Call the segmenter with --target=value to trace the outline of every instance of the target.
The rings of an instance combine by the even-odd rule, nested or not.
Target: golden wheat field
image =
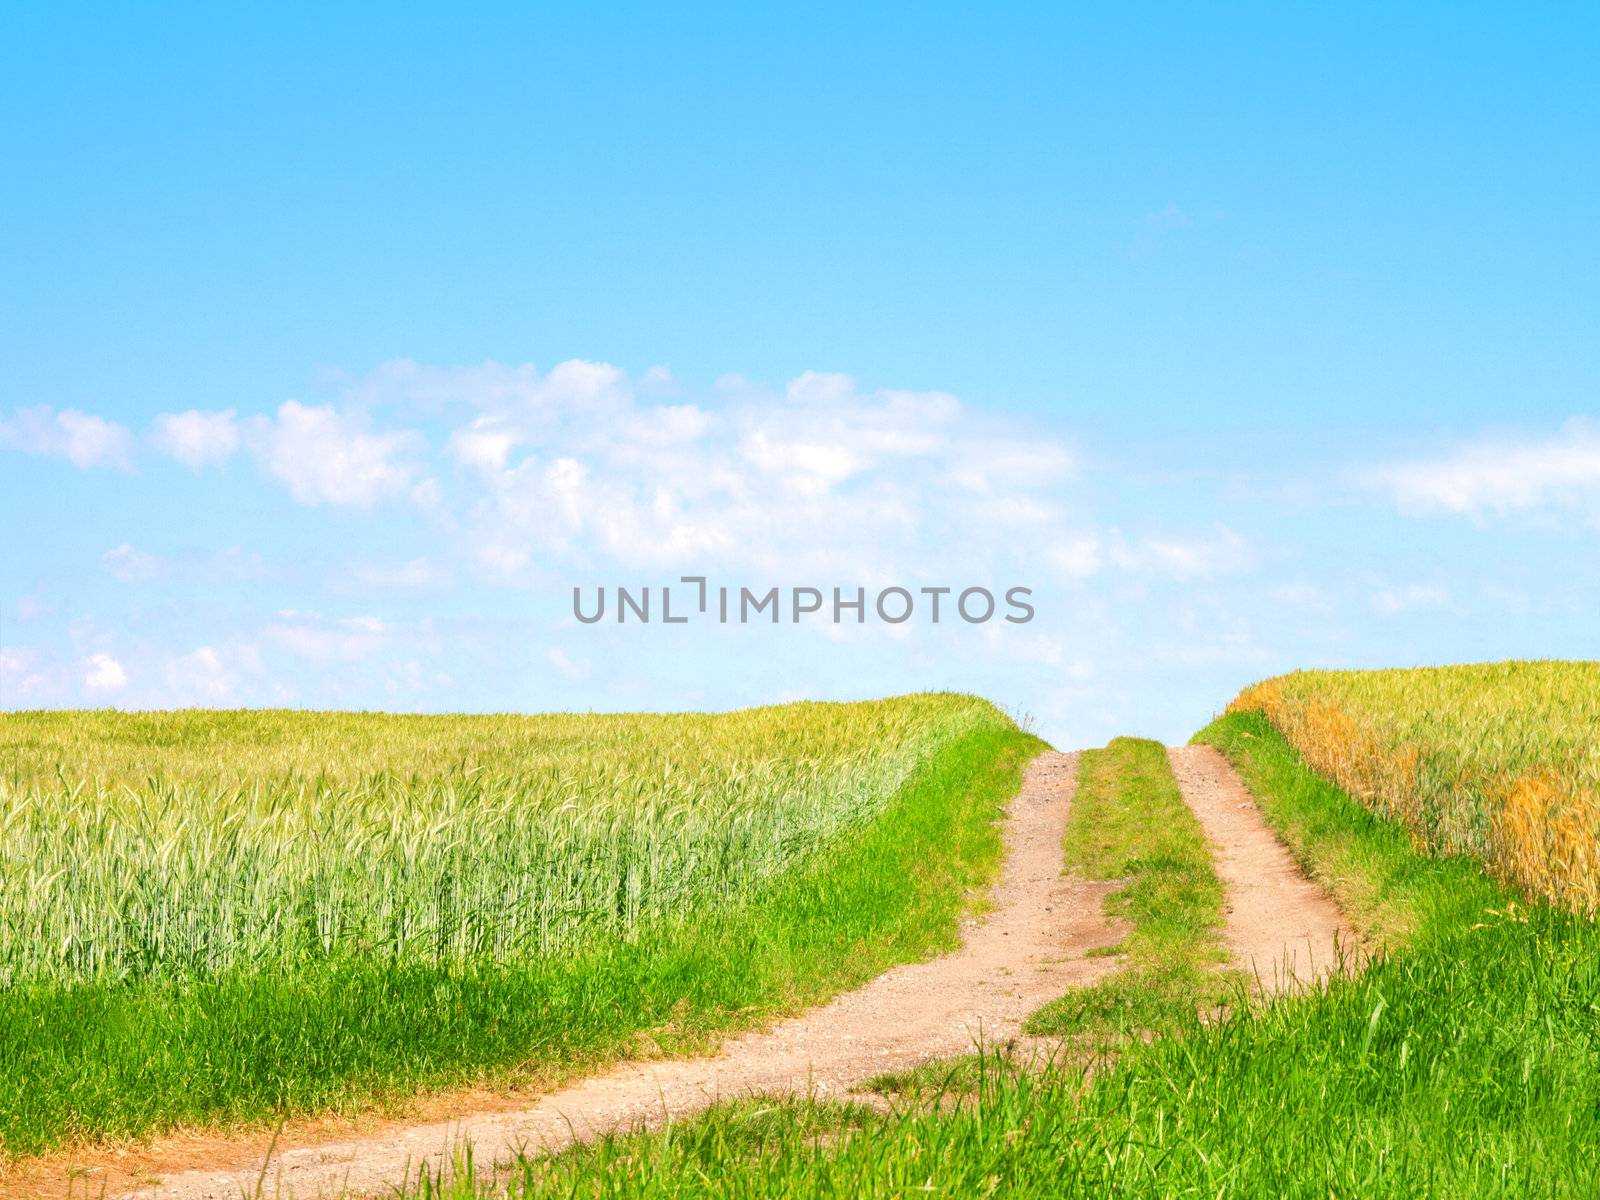
[[[1299,671],[1246,688],[1229,709],[1262,711],[1313,766],[1374,809],[1403,823],[1426,849],[1438,853],[1466,853],[1482,858],[1498,876],[1530,893],[1578,910],[1600,912],[1600,662],[1516,661],[1500,663],[1381,671]]]

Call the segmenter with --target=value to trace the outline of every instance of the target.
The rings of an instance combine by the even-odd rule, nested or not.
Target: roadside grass
[[[1218,937],[1223,923],[1223,885],[1214,872],[1205,835],[1182,797],[1163,746],[1155,741],[1119,737],[1104,748],[1081,755],[1078,784],[1064,840],[1065,869],[1091,879],[1127,881],[1105,900],[1105,911],[1131,923],[1129,935],[1104,953],[1116,953],[1124,960],[1110,977],[1088,988],[1076,989],[1034,1013],[1025,1026],[1026,1033],[1043,1036],[1131,1037],[1171,1032],[1186,1026],[1197,1010],[1216,1011],[1238,995],[1242,982],[1236,973],[1220,970],[1228,957]]]
[[[999,864],[998,817],[1042,743],[997,717],[926,754],[878,814],[733,903],[695,907],[676,920],[656,922],[633,940],[502,965],[401,963],[348,953],[285,970],[229,971],[219,975],[58,986],[16,985],[0,989],[0,1161],[108,1138],[137,1137],[175,1128],[274,1123],[283,1116],[374,1107],[398,1112],[418,1093],[468,1084],[504,1088],[547,1085],[623,1056],[703,1050],[718,1036],[821,1001],[889,968],[956,945],[959,918]]]
[[[397,1192],[397,1200],[480,1200],[485,1197],[608,1196],[611,1178],[639,1194],[665,1198],[680,1194],[792,1195],[783,1163],[793,1157],[821,1156],[853,1136],[871,1136],[885,1128],[885,1116],[865,1104],[800,1096],[752,1097],[719,1103],[688,1121],[671,1124],[655,1132],[614,1134],[551,1157],[520,1156],[511,1165],[479,1166],[469,1143],[455,1149],[449,1171],[440,1173],[423,1168]],[[724,1165],[735,1163],[754,1176],[740,1178],[737,1191],[719,1192],[717,1174]],[[770,1162],[776,1174],[759,1170]]]
[[[728,1113],[717,1109],[662,1134],[613,1137],[547,1161],[527,1160],[496,1180],[471,1173],[443,1186],[416,1185],[406,1194],[456,1198],[484,1196],[891,1196],[910,1195],[1290,1197],[1595,1197],[1600,1156],[1600,930],[1591,920],[1544,904],[1523,906],[1472,861],[1423,856],[1402,830],[1374,816],[1311,770],[1264,719],[1233,713],[1196,736],[1222,750],[1245,775],[1269,819],[1302,862],[1338,896],[1373,948],[1360,974],[1335,977],[1320,991],[1241,1008],[1224,1022],[1185,1021],[1178,1036],[1128,1043],[1091,1073],[1068,1063],[1041,1074],[1014,1071],[994,1056],[964,1060],[955,1081],[975,1098],[948,1111],[922,1106],[846,1123],[819,1139],[816,1122],[777,1120],[754,1151],[727,1133]]]
[[[985,1073],[985,1056],[982,1052],[926,1060],[909,1067],[880,1074],[864,1081],[852,1090],[858,1093],[870,1093],[888,1097],[915,1099],[927,1096],[964,1095],[974,1090]]]

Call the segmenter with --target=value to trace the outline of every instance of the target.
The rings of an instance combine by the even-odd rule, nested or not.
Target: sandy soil
[[[1124,932],[1101,913],[1103,897],[1115,884],[1090,883],[1062,876],[1061,841],[1076,774],[1076,755],[1047,753],[1033,761],[1005,822],[1006,859],[989,914],[966,923],[963,948],[944,957],[893,969],[860,989],[769,1029],[729,1040],[715,1057],[627,1064],[559,1091],[520,1111],[482,1113],[453,1120],[389,1129],[361,1138],[279,1149],[267,1167],[261,1194],[309,1197],[349,1190],[382,1192],[425,1162],[435,1165],[460,1141],[470,1138],[480,1165],[523,1149],[555,1149],[601,1132],[645,1126],[690,1114],[716,1100],[753,1093],[804,1092],[835,1097],[876,1074],[1015,1037],[1028,1013],[1072,987],[1092,982],[1114,966],[1114,958],[1084,958],[1089,949],[1114,943]],[[231,1200],[254,1191],[262,1170],[259,1149],[253,1162],[234,1151],[213,1170],[170,1171],[198,1163],[192,1138],[164,1165],[157,1145],[135,1167],[164,1181],[128,1194],[170,1200]],[[92,1173],[85,1181],[96,1194],[101,1184]]]
[[[1241,779],[1221,753],[1210,746],[1169,747],[1168,754],[1183,795],[1211,841],[1216,872],[1227,888],[1225,941],[1238,965],[1256,976],[1263,991],[1276,992],[1313,985],[1340,966],[1338,946],[1344,946],[1347,956],[1358,944],[1331,898],[1302,873],[1285,846],[1278,841]]]

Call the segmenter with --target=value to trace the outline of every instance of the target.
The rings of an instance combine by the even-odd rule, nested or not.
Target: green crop
[[[653,922],[697,905],[725,902],[811,855],[840,831],[873,816],[929,751],[996,717],[987,705],[944,697],[915,697],[858,706],[803,705],[719,715],[605,716],[382,717],[327,713],[33,713],[0,720],[0,742],[11,776],[0,785],[0,983],[86,981],[272,966],[351,953],[398,962],[513,962],[609,938],[632,939]]]

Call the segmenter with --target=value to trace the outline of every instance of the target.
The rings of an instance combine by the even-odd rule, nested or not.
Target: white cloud
[[[629,420],[620,432],[629,439],[652,448],[681,445],[701,438],[711,429],[712,416],[692,403],[681,405],[664,405],[644,410]]]
[[[201,646],[189,654],[172,660],[166,666],[164,674],[168,685],[183,700],[197,699],[212,702],[224,699],[233,692],[234,678],[225,665],[222,654],[212,646]]]
[[[411,459],[426,443],[416,431],[368,432],[358,417],[341,413],[331,406],[308,406],[292,400],[281,405],[275,419],[258,419],[256,430],[258,449],[268,473],[286,485],[294,499],[305,505],[329,504],[368,507],[382,500],[408,494],[418,485],[419,468]]]
[[[677,389],[677,382],[669,366],[661,364],[649,368],[640,376],[639,385],[641,390],[654,395],[673,395]]]
[[[652,370],[635,381],[612,365],[571,359],[542,374],[530,364],[437,368],[402,360],[344,385],[343,403],[362,413],[398,405],[441,414],[462,406],[475,411],[447,438],[450,457],[470,471],[461,487],[479,490],[465,529],[473,555],[498,575],[513,577],[561,558],[582,566],[610,560],[630,565],[721,566],[737,561],[797,570],[883,560],[882,546],[890,542],[910,559],[918,524],[973,526],[983,515],[943,495],[959,459],[969,467],[980,452],[1000,455],[989,468],[1010,476],[995,485],[988,519],[1036,525],[1056,512],[1019,492],[1037,484],[1023,480],[1025,461],[1059,467],[1066,457],[1033,439],[998,436],[979,419],[964,420],[955,398],[944,394],[861,390],[849,376],[812,372],[796,378],[779,395],[738,378],[719,380],[717,410],[683,402],[669,372]]]
[[[180,413],[162,414],[156,417],[151,438],[153,444],[160,450],[194,470],[227,461],[239,448],[240,436],[235,410],[207,411],[190,409]]]
[[[507,467],[510,451],[524,439],[500,417],[484,416],[476,419],[467,427],[458,430],[450,437],[449,448],[456,460],[466,466],[489,472],[502,471]]]
[[[848,401],[855,392],[855,381],[847,374],[812,371],[806,371],[789,383],[786,388],[786,397],[792,404],[809,405],[837,405]]]
[[[163,573],[165,564],[163,559],[142,551],[124,542],[103,554],[101,560],[103,567],[121,583],[146,582],[157,578]]]
[[[729,568],[855,576],[911,569],[945,570],[949,563],[928,561],[929,541],[941,552],[965,541],[992,542],[995,528],[1037,531],[1062,518],[1059,494],[1074,465],[1071,453],[1055,439],[1011,433],[943,393],[861,389],[849,376],[810,372],[775,393],[736,376],[718,381],[718,407],[640,401],[649,391],[608,365],[573,361],[542,376],[531,368],[484,367],[449,376],[412,365],[402,372],[405,394],[414,398],[420,388],[479,409],[456,428],[449,441],[451,455],[471,471],[463,486],[482,489],[465,527],[473,555],[496,575],[511,578],[564,563],[585,568],[609,561],[632,567]],[[349,391],[381,404],[383,387],[364,381]]]
[[[847,446],[810,441],[776,442],[762,429],[746,437],[740,452],[760,473],[773,477],[785,489],[803,496],[813,496],[826,493],[861,470],[865,461]]]
[[[1600,511],[1600,423],[1574,418],[1554,438],[1514,440],[1484,439],[1463,446],[1447,456],[1377,467],[1361,473],[1367,482],[1387,492],[1401,510],[1413,513],[1449,513],[1470,515],[1589,505]]]
[[[1092,533],[1071,538],[1064,542],[1050,547],[1043,552],[1046,563],[1054,568],[1059,574],[1071,579],[1083,579],[1095,575],[1103,565],[1102,539]]]
[[[125,687],[128,681],[126,673],[120,663],[108,653],[100,652],[89,655],[85,663],[86,671],[83,681],[84,686],[90,693],[110,693]]]
[[[1209,537],[1185,538],[1166,536],[1150,536],[1134,541],[1124,538],[1119,531],[1113,531],[1108,556],[1115,565],[1131,571],[1155,574],[1178,580],[1209,578],[1243,569],[1253,563],[1255,556],[1253,548],[1247,540],[1225,525],[1218,524]]]
[[[1436,585],[1411,584],[1397,587],[1377,589],[1371,597],[1373,607],[1378,612],[1391,615],[1417,608],[1436,607],[1449,603],[1450,596],[1447,590]]]
[[[546,649],[546,659],[563,678],[571,682],[577,682],[588,678],[592,672],[592,662],[587,658],[570,656],[556,646]]]
[[[514,413],[522,420],[536,420],[576,409],[585,410],[596,419],[629,406],[633,389],[625,371],[609,364],[578,359],[564,361],[543,374],[532,364],[511,365],[491,361],[469,366],[429,366],[406,359],[385,362],[364,376],[348,382],[342,396],[351,407],[397,406],[419,412],[437,413],[461,406],[492,412]]]
[[[630,390],[625,372],[609,364],[573,359],[559,364],[550,371],[544,382],[542,398],[560,403],[589,405],[619,400],[628,395]]]
[[[1047,487],[1060,484],[1072,476],[1076,469],[1075,457],[1065,446],[1046,440],[1035,443],[1020,440],[963,444],[951,474],[958,485],[969,491],[986,495],[1014,489],[1018,486]]]
[[[32,455],[64,457],[79,468],[102,467],[129,468],[133,438],[128,429],[119,423],[73,409],[55,411],[46,405],[19,410],[10,421],[0,421],[0,445],[7,445]]]
[[[1334,610],[1333,603],[1320,587],[1305,581],[1295,581],[1276,585],[1270,589],[1269,594],[1276,603],[1290,609],[1326,615]]]
[[[350,569],[349,576],[352,581],[363,586],[388,589],[404,589],[432,587],[443,583],[445,577],[443,571],[425,556],[393,564],[358,563]]]
[[[285,611],[265,630],[266,636],[287,650],[302,657],[320,661],[355,661],[368,657],[384,648],[389,642],[390,628],[380,619],[371,615],[330,620],[307,612]]]
[[[0,702],[8,706],[29,701],[49,701],[58,698],[64,690],[59,670],[42,659],[38,652],[28,648],[0,647]]]
[[[280,573],[277,567],[267,562],[259,552],[247,551],[235,545],[208,556],[200,566],[201,573],[228,580],[251,582],[257,582],[277,578]]]
[[[259,582],[277,577],[279,571],[264,560],[259,553],[246,551],[239,547],[231,547],[205,555],[168,557],[152,554],[127,543],[122,543],[101,555],[102,568],[122,583],[140,583],[160,579]]]

